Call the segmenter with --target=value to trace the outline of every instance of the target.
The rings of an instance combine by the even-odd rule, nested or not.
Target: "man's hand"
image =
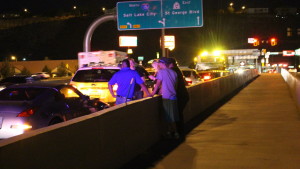
[[[152,81],[156,80],[156,77],[152,75],[147,76],[150,78],[148,79],[154,80]]]
[[[113,90],[113,86],[108,84],[108,88],[110,92],[110,93],[112,96],[112,97],[116,98],[116,96]]]

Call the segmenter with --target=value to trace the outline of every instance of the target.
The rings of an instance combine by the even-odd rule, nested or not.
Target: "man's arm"
[[[154,96],[158,91],[162,83],[162,81],[158,79],[157,80],[155,84],[154,90],[153,90],[151,95]]]
[[[108,88],[110,92],[110,93],[113,97],[117,97],[116,96],[113,90],[113,85],[109,85],[108,83]]]
[[[148,89],[144,83],[143,83],[141,84],[140,85],[142,90],[146,93],[147,97],[150,97],[151,95]]]

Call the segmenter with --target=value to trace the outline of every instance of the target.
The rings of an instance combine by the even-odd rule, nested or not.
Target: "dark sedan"
[[[22,84],[10,86],[0,92],[0,139],[6,138],[21,134],[28,130],[36,129],[72,119],[81,116],[89,114],[109,107],[108,105],[96,99],[90,101],[89,97],[84,95],[71,85],[54,84],[36,83],[38,84],[31,83],[33,84]]]

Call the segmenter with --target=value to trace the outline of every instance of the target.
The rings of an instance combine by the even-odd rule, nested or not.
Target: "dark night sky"
[[[51,9],[70,9],[73,5],[84,6],[94,7],[103,6],[110,8],[114,7],[118,1],[125,1],[123,0],[1,0],[0,5],[0,13],[7,12],[22,10],[22,9],[27,8],[35,12],[39,12]],[[299,7],[299,0],[203,0],[203,3],[209,4],[209,6],[219,8],[225,6],[230,2],[234,2],[238,6],[245,5],[248,7],[269,7],[284,6],[288,6]]]
[[[115,7],[116,3],[124,0],[0,0],[0,13],[6,13],[23,11],[24,8],[26,8],[35,15],[38,15],[46,11],[57,10],[62,10],[67,11],[72,9],[74,5],[88,10],[95,9],[99,10],[103,7],[110,9]],[[211,9],[224,9],[228,6],[229,2],[233,2],[237,9],[244,5],[249,8],[254,7],[264,8],[287,7],[299,7],[300,0],[203,0],[204,7],[204,11],[208,11]],[[176,35],[176,47],[173,53],[176,57],[190,57],[194,55],[193,51],[198,51],[197,47],[202,42],[193,41],[192,44],[188,41],[190,43],[178,43],[180,42],[184,42],[188,39],[202,38],[203,39],[210,37],[207,35],[203,35],[202,29],[187,28],[185,29],[168,29],[167,33]],[[154,57],[159,48],[159,42],[153,45],[154,41],[159,41],[160,30],[129,31],[119,32],[113,26],[111,31],[119,35],[129,34],[137,34],[142,39],[138,41],[141,45],[139,50],[136,55],[143,55],[149,51],[153,52],[147,55]],[[112,37],[118,37],[106,33],[105,35],[97,36],[97,31],[102,31],[99,28],[95,33],[94,37],[100,39],[106,39],[106,42],[93,40],[93,44],[100,44],[102,50],[112,49],[112,43],[117,44],[117,38],[116,38],[111,42]],[[84,33],[72,31],[77,34],[72,37],[80,42],[75,43],[67,43],[74,52],[71,56],[76,57],[78,51],[82,50],[82,40]],[[223,31],[227,28],[222,26],[222,22],[215,22],[215,26],[219,27],[218,31]],[[55,44],[52,48],[58,48],[63,44],[59,45]],[[63,25],[57,25],[57,30]],[[33,33],[28,37],[35,37]],[[234,48],[241,48],[241,46],[234,46]],[[205,22],[205,26],[210,25]],[[62,36],[67,38],[67,34]],[[26,37],[23,33],[24,40]],[[199,37],[195,37],[196,33]],[[49,45],[45,47],[51,48]],[[73,47],[77,45],[77,48]]]

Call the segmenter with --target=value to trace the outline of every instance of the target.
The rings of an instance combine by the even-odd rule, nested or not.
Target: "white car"
[[[188,86],[196,84],[201,82],[201,78],[200,77],[195,69],[193,69],[186,67],[179,67],[180,71],[181,70],[186,81]]]
[[[39,72],[34,74],[31,76],[39,79],[46,79],[50,78],[50,74],[46,72]]]
[[[69,84],[75,87],[84,94],[89,96],[92,98],[98,98],[102,101],[107,103],[112,104],[115,102],[115,98],[111,96],[111,95],[108,88],[108,81],[110,80],[114,73],[118,72],[120,69],[120,67],[114,66],[97,66],[93,67],[84,67],[77,70],[75,74],[72,78]],[[114,86],[114,91],[116,91],[117,87],[117,85]]]

